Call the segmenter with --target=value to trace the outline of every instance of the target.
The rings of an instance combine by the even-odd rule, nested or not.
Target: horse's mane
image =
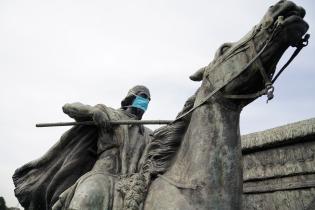
[[[148,172],[152,175],[161,174],[165,172],[169,168],[176,153],[177,152],[186,129],[189,123],[191,115],[187,115],[187,116],[179,120],[178,120],[171,124],[161,127],[154,131],[152,135],[152,139],[145,152],[145,156],[144,163],[142,166],[142,170],[144,170],[144,172]],[[186,102],[182,110],[178,114],[176,118],[183,114],[192,108],[194,104],[196,96],[192,95]]]
[[[126,177],[120,180],[117,184],[117,190],[123,194],[124,202],[124,210],[136,210],[140,208],[141,203],[143,203],[146,197],[147,191],[152,181],[156,176],[158,174],[162,174],[169,168],[180,145],[186,129],[189,123],[192,114],[190,114],[178,120],[177,120],[171,124],[162,127],[154,131],[152,135],[152,139],[144,152],[144,155],[139,166],[139,172]],[[181,115],[189,110],[193,107],[195,100],[196,94],[188,98],[182,110],[178,113],[177,118]]]

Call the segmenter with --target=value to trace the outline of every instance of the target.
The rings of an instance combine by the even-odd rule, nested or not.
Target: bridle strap
[[[267,40],[265,44],[262,48],[239,72],[229,79],[221,86],[216,88],[204,98],[200,101],[194,105],[194,107],[189,110],[175,119],[171,124],[183,118],[194,111],[194,110],[202,105],[223,88],[235,79],[246,70],[255,62],[259,61],[259,69],[262,76],[265,82],[265,88],[262,90],[252,94],[238,95],[223,95],[227,98],[238,99],[252,99],[257,98],[263,95],[267,95],[267,102],[273,98],[273,94],[274,90],[273,84],[280,75],[284,70],[291,62],[297,55],[303,47],[307,46],[310,35],[306,34],[293,54],[285,65],[281,69],[271,82],[266,72],[263,67],[261,60],[259,59],[260,55],[264,52],[265,48],[269,45],[281,24],[277,24],[273,31],[271,35]],[[251,39],[256,35],[254,35],[249,38]]]
[[[310,38],[310,34],[306,34],[297,47],[297,48],[293,53],[292,55],[286,63],[279,71],[276,76],[272,79],[272,83],[276,83],[275,82],[278,78],[280,75],[293,60],[299,53],[302,49],[304,47],[308,45],[308,39]]]
[[[216,88],[198,103],[194,105],[194,107],[189,110],[175,119],[172,123],[173,123],[183,118],[205,103],[207,101],[215,94],[235,79],[242,73],[250,66],[254,63],[257,58],[263,53],[265,49],[272,39],[275,34],[275,32],[278,27],[276,27],[273,31],[269,39],[268,38],[265,44],[259,52],[254,56],[250,62],[245,65],[239,72],[225,82],[222,86]],[[249,37],[251,38],[255,37],[253,36]]]
[[[273,98],[273,95],[274,89],[273,85],[280,75],[288,66],[294,59],[299,53],[302,49],[304,47],[308,45],[308,40],[310,36],[309,34],[306,34],[299,44],[298,45],[296,49],[288,60],[279,71],[275,77],[271,80],[269,78],[266,72],[260,59],[257,59],[256,61],[261,74],[265,82],[265,88],[262,90],[255,93],[249,94],[229,95],[224,95],[225,98],[234,99],[250,99],[257,98],[263,95],[267,95],[268,100],[267,101],[267,102]]]
[[[264,81],[265,87],[264,89],[255,93],[248,94],[244,94],[226,95],[227,94],[223,95],[225,98],[234,99],[248,99],[257,98],[263,95],[267,95],[269,101],[270,100],[273,98],[273,94],[274,88],[270,79],[266,72],[266,71],[260,58],[261,57],[257,57],[257,58],[255,61],[255,62]],[[249,43],[253,51],[257,53],[255,45],[253,41],[251,40]],[[265,45],[266,46],[269,44]]]

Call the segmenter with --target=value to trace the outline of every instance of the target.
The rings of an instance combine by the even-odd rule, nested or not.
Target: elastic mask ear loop
[[[128,106],[123,106],[123,108],[129,108],[134,106],[131,105],[126,105]],[[137,95],[131,92],[130,94],[136,97],[137,97]],[[134,100],[135,100],[135,99],[134,98]]]

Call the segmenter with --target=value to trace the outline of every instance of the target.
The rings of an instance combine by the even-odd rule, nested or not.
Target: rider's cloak
[[[106,160],[106,153],[110,155],[111,151],[117,151],[118,157],[113,159],[119,159],[118,164],[112,164],[118,174],[131,174],[137,172],[137,169],[141,162],[142,153],[150,140],[150,130],[146,128],[141,132],[140,126],[134,126],[122,125],[115,127],[112,135],[103,135],[109,138],[99,138],[100,130],[95,126],[84,126],[75,126],[62,135],[60,139],[44,156],[21,167],[16,170],[13,176],[15,187],[15,194],[22,206],[28,210],[38,210],[51,209],[54,204],[62,193],[72,186],[77,185],[77,181],[85,174],[92,174],[91,170],[101,154]],[[124,120],[131,118],[123,111],[110,108],[103,105],[97,105],[98,108],[110,115],[110,120]]]
[[[26,209],[34,210],[49,209],[53,203],[57,200],[59,195],[68,188],[75,183],[77,179],[87,172],[91,170],[97,158],[97,128],[93,126],[75,126],[63,134],[58,142],[44,155],[38,159],[30,162],[17,169],[13,175],[13,179],[15,187],[15,194],[22,206]]]

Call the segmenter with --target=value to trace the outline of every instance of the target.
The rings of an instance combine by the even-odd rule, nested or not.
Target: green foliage
[[[6,203],[5,204],[5,199],[2,197],[0,197],[0,210],[7,210]]]

